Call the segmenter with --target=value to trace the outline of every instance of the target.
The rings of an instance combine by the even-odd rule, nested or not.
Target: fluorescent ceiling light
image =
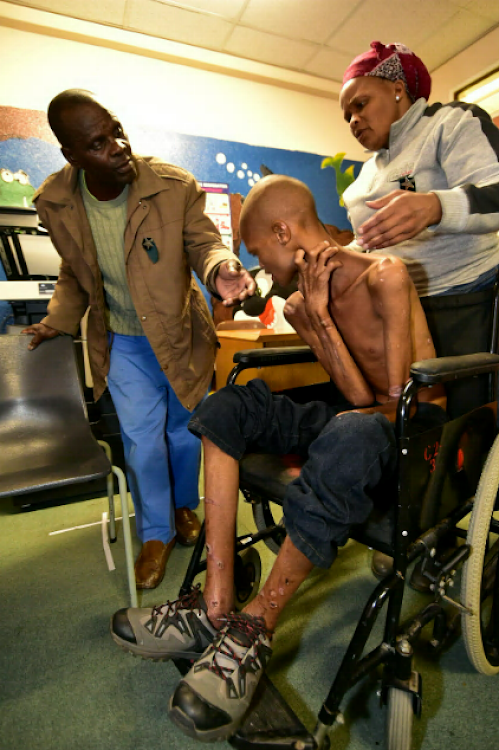
[[[466,87],[457,92],[456,98],[461,101],[465,101],[469,103],[476,103],[488,97],[499,93],[499,71],[498,70],[477,82]]]

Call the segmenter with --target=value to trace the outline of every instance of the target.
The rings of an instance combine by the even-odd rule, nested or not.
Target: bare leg
[[[207,438],[203,436],[205,489],[205,519],[207,562],[207,571],[204,595],[209,619],[215,626],[223,624],[216,621],[219,617],[234,610],[234,553],[239,485],[239,463],[225,453]]]
[[[204,594],[209,620],[216,626],[221,625],[218,618],[234,610],[234,568],[236,525],[239,488],[239,463],[225,453],[207,438],[203,436],[205,489],[205,519],[207,562],[207,572]],[[313,568],[313,564],[295,547],[290,538],[286,537],[267,580],[259,594],[244,610],[247,614],[263,617],[268,631],[273,632],[283,608]]]
[[[279,617],[286,604],[313,568],[313,564],[298,550],[289,537],[286,537],[283,543],[267,580],[257,597],[243,610],[249,615],[263,617],[268,631],[273,632],[276,626]]]

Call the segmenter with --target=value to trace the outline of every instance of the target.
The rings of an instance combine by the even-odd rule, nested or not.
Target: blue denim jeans
[[[333,563],[337,546],[346,543],[352,525],[364,522],[372,510],[376,489],[381,481],[395,482],[397,459],[397,445],[393,425],[382,414],[337,413],[344,410],[344,405],[336,407],[317,401],[297,405],[286,396],[273,394],[262,380],[254,379],[245,386],[227,386],[211,396],[199,407],[189,424],[189,430],[199,436],[204,435],[228,455],[239,461],[245,452],[257,451],[278,454],[296,453],[306,458],[299,477],[288,485],[283,504],[286,530],[294,544],[314,565],[326,568]]]
[[[182,406],[160,366],[146,337],[114,334],[111,343],[108,385],[120,424],[127,470],[127,478],[135,509],[137,534],[142,543],[156,538],[167,544],[175,535],[174,509],[182,507],[197,508],[199,501],[198,487],[201,443],[186,429],[192,414]]]

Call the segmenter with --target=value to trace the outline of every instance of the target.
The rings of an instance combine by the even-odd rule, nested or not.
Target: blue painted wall
[[[199,181],[228,183],[230,193],[240,193],[245,197],[251,188],[252,180],[262,176],[261,164],[275,173],[288,175],[300,179],[308,185],[315,197],[320,218],[323,222],[335,225],[342,230],[350,227],[345,209],[339,205],[335,172],[332,168],[321,169],[322,158],[333,154],[316,155],[304,152],[255,146],[234,142],[162,131],[158,128],[145,125],[139,128],[141,152],[155,155],[192,172]],[[0,142],[0,166],[15,172],[21,168],[28,174],[32,185],[37,188],[49,174],[61,168],[65,162],[58,147],[39,138],[10,138]],[[255,266],[255,259],[248,255],[243,245],[241,251],[241,260],[248,267]],[[354,174],[358,174],[362,163],[345,159],[341,171],[354,164]],[[5,306],[0,306],[0,325],[5,312]],[[21,118],[24,110],[19,110]]]

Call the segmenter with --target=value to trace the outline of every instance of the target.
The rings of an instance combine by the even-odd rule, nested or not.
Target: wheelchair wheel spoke
[[[276,515],[280,513],[280,517],[275,517],[269,501],[266,499],[261,499],[263,500],[252,505],[254,521],[258,530],[262,531],[272,526],[276,525],[279,527],[273,535],[265,540],[266,546],[275,554],[277,554],[286,535],[282,517],[282,507],[276,504],[273,504],[276,510]]]

